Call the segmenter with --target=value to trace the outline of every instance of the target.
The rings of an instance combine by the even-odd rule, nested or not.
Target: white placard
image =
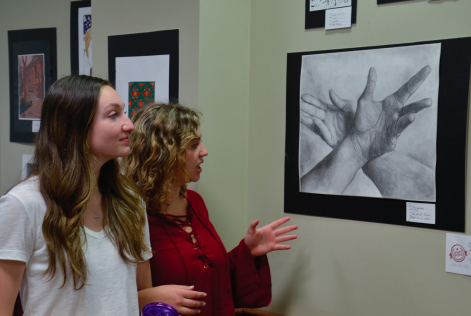
[[[435,224],[435,204],[418,203],[406,202],[406,221],[411,222],[430,224]]]
[[[351,23],[352,7],[350,7],[352,6],[335,9],[326,10],[325,23],[325,28],[326,30],[343,28],[351,27]]]
[[[32,121],[32,132],[37,133],[39,131],[40,127],[40,125],[41,121],[37,120],[33,120],[35,121]]]
[[[310,7],[309,7],[311,12],[313,11],[324,10],[334,8],[347,6],[351,6],[352,4],[352,0],[310,0]]]
[[[446,233],[446,272],[461,274],[471,276],[471,236]]]

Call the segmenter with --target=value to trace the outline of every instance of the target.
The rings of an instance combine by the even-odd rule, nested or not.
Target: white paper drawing
[[[327,9],[342,7],[347,6],[351,6],[352,4],[352,0],[310,0],[310,11],[326,10]]]
[[[326,194],[377,197],[434,202],[436,187],[435,182],[439,71],[441,44],[428,44],[323,54],[304,55],[302,60],[300,94],[299,180],[301,192]]]
[[[169,86],[170,64],[170,55],[155,55],[153,56],[121,57],[116,58],[116,90],[125,103],[125,113],[128,114],[129,90],[129,82],[146,81],[150,81],[155,82],[155,90],[154,101],[157,102],[169,103]]]

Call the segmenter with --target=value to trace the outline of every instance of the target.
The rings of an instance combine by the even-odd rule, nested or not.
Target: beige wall
[[[273,303],[266,309],[285,315],[348,316],[363,315],[471,315],[471,283],[469,277],[445,273],[445,231],[440,231],[298,215],[292,215],[292,222],[299,225],[299,239],[292,243],[293,249],[287,253],[272,253],[269,257],[273,274]],[[284,153],[286,98],[286,53],[391,44],[449,38],[471,36],[471,1],[440,1],[433,3],[414,1],[378,6],[375,0],[358,0],[357,23],[350,29],[327,31],[320,29],[304,30],[304,1],[268,0],[251,1],[249,139],[248,174],[248,221],[257,217],[266,223],[283,216]],[[471,223],[470,206],[467,202],[466,233],[470,234]],[[468,196],[471,182],[467,180]]]
[[[0,73],[0,107],[2,115],[0,115],[0,194],[3,194],[21,178],[21,154],[32,154],[34,150],[33,146],[29,144],[10,143],[9,139],[10,125],[9,71],[8,50],[8,30],[18,30],[23,29],[56,27],[58,47],[57,51],[58,61],[57,59],[58,73],[58,77],[70,74],[70,44],[69,40],[70,28],[70,5],[69,1],[51,0],[34,1],[28,0],[5,0],[1,1],[0,18],[0,63],[2,71]]]

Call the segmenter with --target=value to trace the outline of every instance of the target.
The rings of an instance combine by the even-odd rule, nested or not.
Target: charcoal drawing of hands
[[[301,178],[301,188],[310,191],[335,194],[341,194],[351,182],[357,171],[364,166],[372,159],[393,151],[399,136],[414,120],[414,114],[432,105],[431,99],[425,99],[403,106],[406,102],[428,76],[431,70],[429,66],[425,66],[398,90],[381,101],[373,101],[373,95],[377,78],[375,68],[370,68],[365,89],[359,99],[356,112],[353,108],[352,102],[338,97],[333,90],[329,90],[329,96],[333,104],[329,104],[309,94],[303,94],[301,98],[306,104],[301,106],[301,122],[325,141],[334,150],[313,168]],[[397,154],[393,152],[393,157]]]
[[[338,97],[332,88],[329,92],[329,96],[332,104],[327,103],[314,96],[306,93],[301,96],[301,100],[305,103],[301,103],[301,123],[303,124],[316,134],[320,136],[330,147],[334,148],[351,132],[353,127],[355,110],[352,102],[348,100],[344,100]]]
[[[430,73],[432,68],[425,66],[418,72],[406,83],[394,93],[388,96],[383,101],[374,101],[373,96],[377,78],[375,68],[370,68],[365,89],[358,101],[357,109],[354,120],[354,127],[351,138],[355,151],[365,163],[371,159],[392,151],[395,147],[398,138],[405,129],[414,121],[416,113],[432,105],[431,99],[424,99],[405,106],[404,105],[409,98],[420,86]]]

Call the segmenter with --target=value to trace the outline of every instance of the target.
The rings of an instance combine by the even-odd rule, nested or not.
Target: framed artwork
[[[71,45],[70,43],[71,59],[71,74],[76,75],[92,75],[92,25],[91,2],[90,0],[84,1],[75,1],[71,2],[70,33]]]
[[[285,212],[292,213],[409,226],[464,232],[466,144],[469,84],[471,60],[471,37],[418,43],[288,54],[287,72],[285,186]],[[414,207],[429,209],[432,215],[423,217],[423,212],[414,212]]]
[[[325,10],[330,9],[338,8],[348,6],[352,6],[352,13],[351,22],[352,24],[356,23],[357,0],[305,0],[305,29],[317,28],[321,28],[325,27]]]
[[[178,96],[179,86],[178,82],[179,66],[179,30],[166,30],[146,33],[112,36],[108,37],[108,56],[109,80],[125,103],[125,113],[131,118],[141,108],[150,102],[178,102]]]
[[[46,91],[57,79],[57,63],[56,28],[46,28],[44,29],[35,29],[8,31],[9,67],[10,97],[10,142],[34,143],[36,133],[39,129],[42,104]]]

